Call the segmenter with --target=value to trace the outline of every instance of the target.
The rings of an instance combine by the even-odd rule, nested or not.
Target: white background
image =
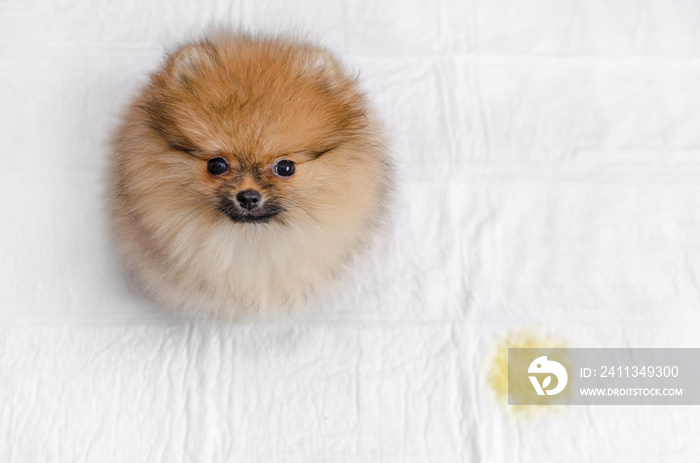
[[[695,461],[700,453],[700,407],[541,407],[537,410],[510,410],[487,379],[498,353],[524,336],[571,347],[700,347],[700,2],[673,0],[593,0],[287,1],[0,1],[0,453],[1,462],[542,462]],[[310,308],[304,317],[287,321],[230,325],[185,320],[158,310],[126,286],[110,246],[105,223],[103,181],[109,154],[108,139],[127,101],[159,63],[166,47],[217,21],[275,31],[297,26],[337,52],[360,77],[390,129],[397,166],[398,195],[393,228],[343,289]]]

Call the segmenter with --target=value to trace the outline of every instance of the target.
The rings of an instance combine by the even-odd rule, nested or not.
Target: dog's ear
[[[216,63],[217,59],[214,49],[205,43],[187,45],[181,48],[171,55],[169,66],[170,75],[178,82],[184,82],[198,74],[212,68]]]
[[[327,51],[320,49],[314,49],[306,54],[304,65],[302,68],[302,74],[309,76],[319,76],[326,77],[332,80],[340,73],[340,65]]]

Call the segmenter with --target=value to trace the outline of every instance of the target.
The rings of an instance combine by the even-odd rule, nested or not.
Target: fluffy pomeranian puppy
[[[163,305],[214,316],[233,319],[254,311],[263,312],[296,306],[341,273],[381,219],[388,199],[391,169],[379,126],[355,80],[327,50],[293,37],[263,37],[231,32],[218,32],[173,51],[130,106],[114,140],[114,151],[110,168],[110,217],[115,241],[137,282]]]

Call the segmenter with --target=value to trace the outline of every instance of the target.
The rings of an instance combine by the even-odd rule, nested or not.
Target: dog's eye
[[[221,175],[229,170],[229,165],[225,159],[220,157],[216,157],[208,160],[207,163],[207,171],[213,175]]]
[[[295,171],[295,165],[293,161],[287,160],[280,160],[273,168],[273,172],[279,176],[284,177],[289,177],[293,175]]]

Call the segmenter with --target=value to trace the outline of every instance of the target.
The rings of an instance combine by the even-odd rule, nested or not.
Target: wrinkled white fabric
[[[487,375],[498,344],[514,332],[528,331],[573,347],[698,347],[700,314],[700,3],[676,0],[561,0],[321,1],[61,1],[0,2],[0,346],[0,462],[382,462],[695,461],[700,453],[700,412],[695,407],[545,407],[525,416],[511,411],[493,391]],[[392,227],[346,284],[313,306],[300,320],[232,325],[185,320],[156,309],[127,286],[109,244],[103,201],[109,135],[130,96],[158,64],[167,46],[216,21],[281,31],[295,26],[328,45],[356,71],[387,123],[396,159],[397,195]]]

